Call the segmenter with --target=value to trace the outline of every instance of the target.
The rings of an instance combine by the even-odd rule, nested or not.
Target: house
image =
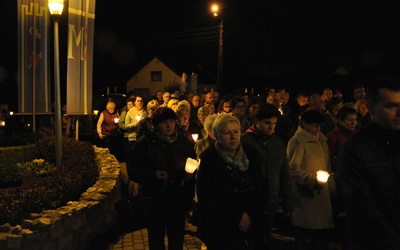
[[[155,57],[128,81],[126,87],[128,93],[133,92],[142,96],[146,99],[148,99],[152,96],[159,90],[164,91],[166,86],[172,83],[175,84],[180,84],[182,81],[182,77],[175,72],[159,59]]]
[[[216,89],[215,78],[213,77],[207,72],[201,69],[197,68],[198,72],[194,73],[195,77],[194,79],[191,75],[187,75],[186,83],[182,85],[182,74],[180,76],[163,62],[159,58],[155,57],[128,81],[126,85],[127,93],[132,92],[139,95],[148,100],[159,90],[164,92],[166,87],[177,84],[181,84],[181,88],[184,92],[189,91],[196,93],[200,93]],[[189,67],[190,70],[195,67]]]

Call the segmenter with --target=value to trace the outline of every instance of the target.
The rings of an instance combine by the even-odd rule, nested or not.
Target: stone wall
[[[4,250],[9,249],[17,250],[27,249],[31,250],[36,249],[41,250],[60,249],[87,249],[98,236],[105,233],[115,225],[117,218],[117,214],[113,202],[120,197],[122,179],[121,178],[121,166],[114,156],[109,153],[108,149],[101,148],[94,146],[96,157],[96,161],[100,170],[99,178],[93,187],[89,188],[81,197],[79,201],[71,201],[67,205],[54,210],[47,210],[39,214],[31,214],[31,218],[23,221],[22,225],[12,226],[9,224],[0,225],[0,249]]]

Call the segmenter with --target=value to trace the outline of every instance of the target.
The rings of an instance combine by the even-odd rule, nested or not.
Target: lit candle
[[[319,184],[325,184],[327,181],[330,175],[327,171],[321,170],[319,170],[315,173],[317,173],[317,180]]]
[[[14,112],[12,111],[9,112],[10,116],[13,116]]]
[[[137,121],[141,120],[141,116],[139,115],[137,115],[136,118]]]
[[[191,158],[187,158],[185,167],[185,171],[190,174],[192,174],[198,167],[200,163],[201,162],[199,162],[195,159]]]
[[[97,116],[99,111],[97,110],[93,110],[93,114]]]
[[[114,118],[114,122],[117,123],[119,122],[119,118]]]
[[[197,134],[193,134],[191,135],[194,141],[197,141],[199,135]]]

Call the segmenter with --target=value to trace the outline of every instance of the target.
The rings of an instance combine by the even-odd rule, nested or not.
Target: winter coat
[[[324,170],[331,173],[329,154],[326,137],[320,132],[318,139],[302,128],[300,126],[293,137],[289,140],[287,148],[287,153],[291,175],[293,179],[295,198],[295,206],[292,215],[292,224],[296,226],[308,229],[325,229],[334,227],[332,209],[330,195],[330,188],[333,193],[335,188],[334,181],[328,181],[321,190],[316,188],[316,172],[319,170]]]
[[[262,174],[260,173],[262,161],[253,148],[242,146],[250,162],[249,168],[244,173],[256,189],[242,193],[233,191],[238,189],[236,179],[239,171],[231,168],[219,155],[214,147],[210,147],[201,154],[201,161],[197,175],[197,189],[198,204],[201,212],[197,232],[205,244],[218,240],[228,239],[234,237],[238,238],[242,235],[239,229],[239,224],[243,212],[247,212],[251,218],[252,222],[252,229],[258,231],[262,230],[264,218],[263,211],[267,201],[266,186],[266,180],[262,178]]]
[[[337,177],[339,186],[345,205],[349,230],[348,229],[349,249],[400,249],[400,132],[389,132],[373,124],[371,127],[361,131],[348,140],[339,153],[338,163],[340,164]]]
[[[254,147],[263,159],[263,163],[264,171],[268,180],[268,214],[275,214],[282,197],[282,209],[287,212],[292,211],[293,207],[293,192],[291,176],[290,175],[288,162],[286,154],[286,146],[282,139],[280,139],[275,133],[271,136],[265,136],[258,134],[252,130],[248,129],[242,136],[242,144]]]
[[[183,207],[188,211],[192,204],[194,193],[195,179],[193,175],[186,174],[185,169],[186,161],[188,157],[195,159],[196,155],[194,151],[192,143],[188,141],[185,137],[180,136],[172,143],[163,141],[152,132],[142,136],[135,144],[130,152],[130,159],[128,169],[128,175],[131,180],[140,184],[143,190],[144,194],[148,195],[152,199],[157,199],[162,197],[166,197],[170,198],[170,202],[174,202],[176,207]],[[168,175],[168,181],[158,180],[155,174],[156,170],[166,171]]]

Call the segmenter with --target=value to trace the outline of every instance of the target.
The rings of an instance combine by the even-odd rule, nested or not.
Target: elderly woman
[[[199,108],[197,113],[198,121],[197,123],[198,125],[201,129],[201,135],[203,138],[207,137],[207,133],[205,129],[204,128],[204,124],[206,119],[210,114],[211,116],[211,110],[207,107],[203,106]]]
[[[176,132],[176,121],[177,117],[175,113],[171,108],[161,107],[154,112],[152,120],[154,126],[149,133],[143,135],[135,144],[131,151],[128,169],[128,177],[141,185],[144,194],[150,197],[152,210],[149,212],[148,237],[149,246],[150,250],[166,249],[164,241],[166,234],[168,238],[168,249],[183,249],[183,245],[185,221],[185,216],[191,207],[194,194],[194,186],[195,182],[191,175],[185,172],[185,164],[188,157],[195,158],[195,153],[192,145],[187,138]]]
[[[210,115],[205,118],[204,127],[205,133],[206,131],[206,136],[196,142],[194,147],[196,152],[197,157],[200,158],[200,154],[206,149],[212,146],[214,146],[215,140],[216,142],[215,137],[212,132],[212,127],[213,123],[217,117],[219,115],[217,114],[212,114],[214,115]]]
[[[262,235],[263,215],[266,199],[266,180],[260,166],[262,161],[253,148],[243,148],[240,141],[241,136],[239,120],[235,117],[227,114],[221,114],[215,120],[212,127],[216,140],[215,146],[207,148],[201,155],[201,162],[197,175],[197,193],[200,210],[200,215],[198,229],[199,236],[207,246],[208,250],[240,249],[244,246],[251,246],[255,249],[263,249]]]
[[[104,138],[105,145],[110,151],[110,153],[114,155],[118,155],[118,137],[116,133],[118,128],[119,115],[116,109],[116,104],[110,101],[106,104],[106,108],[100,115],[97,124],[97,132],[100,139],[103,140]]]
[[[190,104],[184,103],[186,102],[182,102],[180,103],[179,103],[177,108],[175,111],[177,115],[177,127],[178,133],[182,134],[186,137],[192,142],[194,147],[195,140],[192,135],[197,133],[197,139],[201,139],[202,138],[201,129],[197,123],[190,122]]]

